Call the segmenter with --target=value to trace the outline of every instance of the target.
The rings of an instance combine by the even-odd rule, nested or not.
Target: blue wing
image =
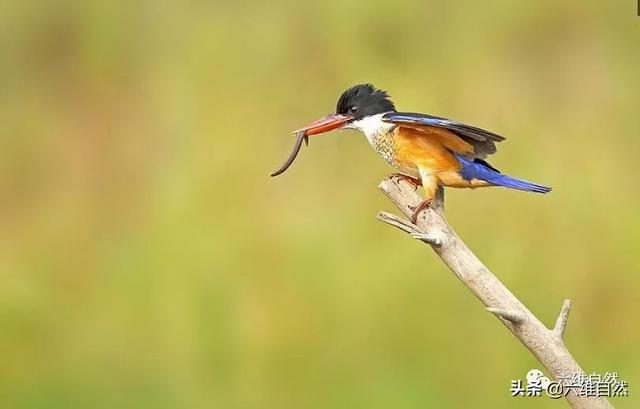
[[[492,132],[456,121],[426,114],[405,112],[390,112],[383,115],[382,119],[383,121],[396,124],[400,126],[404,125],[412,128],[429,127],[434,127],[449,130],[473,146],[477,156],[482,158],[488,155],[496,152],[495,142],[503,141],[505,138]]]

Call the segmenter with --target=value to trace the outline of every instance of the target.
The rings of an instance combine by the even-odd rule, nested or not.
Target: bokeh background
[[[570,350],[587,371],[616,371],[630,383],[631,397],[612,400],[620,408],[639,407],[640,222],[637,157],[640,150],[640,22],[634,0],[455,1],[269,1],[11,1],[3,1],[0,24],[0,408],[356,408],[495,407],[560,408],[566,403],[545,398],[510,398],[510,382],[541,366],[439,261],[429,249],[375,220],[376,211],[393,208],[375,186],[391,169],[375,155],[362,136],[352,131],[314,137],[288,173],[274,179],[267,177],[291,149],[290,130],[331,111],[341,90],[357,82],[370,82],[389,91],[400,109],[450,116],[507,135],[492,163],[512,174],[551,185],[555,190],[547,197],[497,189],[447,192],[447,211],[450,221],[472,249],[545,323],[552,325],[564,297],[575,300],[566,336]]]

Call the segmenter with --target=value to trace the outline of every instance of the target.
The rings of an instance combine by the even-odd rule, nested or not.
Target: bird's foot
[[[425,199],[417,205],[415,206],[409,206],[409,207],[413,212],[411,219],[412,223],[416,224],[418,216],[422,211],[426,209],[432,204],[433,200],[434,199]]]
[[[389,179],[394,180],[397,185],[400,180],[402,180],[414,186],[414,190],[417,190],[418,186],[421,186],[422,184],[421,180],[401,173],[394,173],[389,175]]]

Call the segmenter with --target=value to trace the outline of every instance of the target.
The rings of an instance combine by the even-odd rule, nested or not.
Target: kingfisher
[[[338,99],[335,112],[309,124],[295,132],[306,137],[338,129],[355,129],[361,131],[378,155],[399,171],[391,175],[424,189],[424,200],[413,208],[412,221],[415,223],[420,212],[428,207],[434,199],[439,186],[458,188],[472,188],[498,186],[529,192],[544,193],[551,191],[549,187],[503,174],[485,160],[490,155],[496,153],[496,143],[503,141],[504,137],[492,132],[454,120],[426,114],[409,112],[398,112],[388,93],[369,84],[359,84],[346,89]]]

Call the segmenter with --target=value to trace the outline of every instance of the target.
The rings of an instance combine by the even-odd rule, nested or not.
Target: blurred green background
[[[567,404],[545,398],[510,398],[510,382],[541,366],[442,264],[429,249],[375,220],[376,211],[394,209],[375,186],[391,169],[375,155],[362,136],[352,131],[315,137],[285,176],[268,178],[292,146],[291,130],[333,110],[338,95],[353,83],[370,82],[390,92],[398,108],[453,117],[507,135],[492,163],[509,173],[553,186],[553,193],[544,197],[500,189],[447,191],[448,219],[472,249],[536,315],[551,326],[565,297],[575,300],[566,336],[569,349],[587,371],[616,371],[630,383],[631,397],[612,400],[620,408],[638,407],[640,326],[640,225],[637,156],[639,152],[640,22],[634,1],[355,1],[305,2],[135,1],[8,1],[2,2],[0,48],[0,408],[360,408],[495,407],[558,408]]]

